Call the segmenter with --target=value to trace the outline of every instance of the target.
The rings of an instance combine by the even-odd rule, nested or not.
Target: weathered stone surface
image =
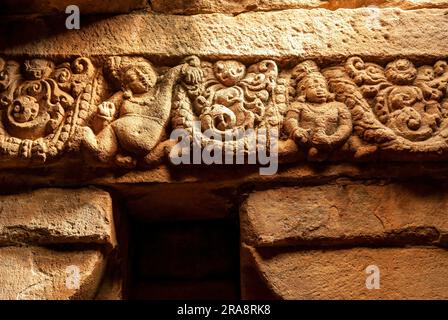
[[[84,243],[115,246],[114,222],[112,208],[112,199],[108,193],[96,188],[74,189],[39,189],[35,191],[23,194],[0,196],[0,244],[27,243],[41,244],[74,243],[80,244]]]
[[[448,265],[448,252],[442,249],[426,248],[383,248],[377,249],[361,248],[326,251],[315,250],[309,251],[286,252],[274,254],[262,253],[250,247],[243,247],[243,272],[242,279],[244,284],[245,275],[244,271],[252,267],[258,271],[265,284],[265,291],[271,291],[276,298],[289,299],[448,299],[448,280],[446,276],[446,272]],[[378,266],[380,273],[380,289],[366,289],[366,279],[370,274],[366,274],[366,268],[371,265]],[[243,298],[250,299],[257,296],[257,292],[253,292],[243,284]]]
[[[271,1],[267,0],[245,0],[241,1],[235,0],[191,0],[187,1],[177,0],[172,1],[158,0],[151,1],[151,6],[154,11],[173,14],[188,14],[211,13],[215,13],[219,12],[224,13],[240,13],[250,11],[262,11],[277,10],[297,8],[314,8],[325,7],[330,1],[316,0],[275,0]]]
[[[123,289],[124,285],[124,280],[123,275],[124,273],[121,269],[119,264],[111,262],[111,258],[109,256],[107,264],[107,267],[104,273],[102,280],[94,300],[122,300],[124,297]]]
[[[298,8],[312,9],[313,8],[325,8],[334,10],[340,8],[354,8],[371,6],[372,7],[393,7],[405,9],[436,8],[444,8],[448,7],[448,2],[445,0],[348,0],[246,0],[242,1],[236,0],[191,0],[187,1],[179,0],[170,1],[160,0],[151,0],[152,9],[159,12],[175,14],[187,14],[210,13],[222,12],[223,13],[232,13],[236,14],[249,11],[261,11],[280,10]]]
[[[162,165],[150,170],[134,170],[122,173],[118,175],[114,172],[101,172],[87,169],[83,172],[63,171],[49,167],[48,174],[55,178],[49,180],[47,176],[39,175],[39,169],[23,170],[1,170],[0,181],[2,185],[8,185],[11,190],[20,190],[19,187],[64,187],[73,188],[81,184],[96,185],[114,189],[130,199],[135,199],[145,195],[145,191],[150,192],[155,190],[162,185],[175,184],[182,190],[190,189],[192,193],[199,184],[213,192],[219,192],[223,189],[235,189],[247,185],[256,185],[265,188],[273,184],[278,185],[284,183],[291,185],[298,185],[318,181],[323,183],[338,180],[360,179],[388,181],[393,178],[406,179],[415,179],[432,183],[444,182],[448,177],[448,169],[444,162],[396,163],[398,162],[348,163],[307,163],[281,167],[276,175],[268,176],[260,176],[258,168],[240,165],[231,167],[221,166],[211,166],[189,167],[186,171],[184,166],[178,167]],[[178,192],[175,187],[172,192]]]
[[[448,209],[447,192],[440,185],[427,183],[411,184],[413,183],[401,184],[374,185],[354,184],[330,185],[293,188],[281,188],[251,193],[241,209],[241,230],[243,241],[256,246],[336,244],[347,243],[388,243],[395,242],[445,243],[448,239],[448,220],[445,215]]]
[[[61,252],[35,247],[6,247],[0,249],[0,277],[1,281],[0,294],[1,299],[13,300],[17,299],[24,300],[47,299],[51,300],[55,299],[59,300],[74,299],[90,299],[94,298],[96,292],[103,273],[105,262],[102,254],[98,251],[77,251]],[[66,269],[70,266],[77,266],[80,272],[79,276],[79,288],[76,290],[76,283],[71,282],[71,278],[66,279],[74,274],[69,270]]]
[[[446,57],[448,45],[444,40],[448,22],[444,11],[436,9],[411,10],[385,9],[372,15],[372,11],[368,9],[345,9],[330,11],[324,9],[308,10],[297,9],[263,13],[259,12],[242,14],[235,17],[221,14],[186,16],[158,15],[147,13],[135,13],[102,20],[86,22],[81,29],[54,34],[54,29],[59,30],[64,26],[57,26],[61,21],[52,22],[47,19],[37,19],[26,21],[19,20],[21,29],[10,19],[3,19],[0,26],[1,54],[51,56],[84,55],[92,56],[101,55],[142,55],[167,61],[177,60],[189,55],[207,56],[211,58],[238,58],[247,61],[258,61],[265,58],[286,61],[293,59],[316,59],[326,61],[339,61],[348,56],[357,55],[383,61],[398,56],[428,60],[438,58]]]
[[[2,3],[2,14],[28,14],[32,13],[45,14],[61,13],[65,14],[66,8],[71,5],[76,5],[79,7],[81,14],[106,13],[123,13],[146,7],[149,3],[145,0],[127,0],[123,1],[109,0],[94,1],[90,0],[49,0],[45,1],[37,0],[4,0]]]

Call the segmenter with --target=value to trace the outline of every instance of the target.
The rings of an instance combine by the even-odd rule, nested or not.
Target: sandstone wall
[[[447,299],[447,246],[446,189],[448,150],[448,1],[340,0],[309,0],[69,1],[22,1],[4,1],[0,26],[0,286],[0,299],[193,299]],[[172,157],[181,151],[196,152],[212,157],[213,163],[176,163]],[[80,29],[67,29],[65,8],[74,3],[81,9]],[[253,150],[251,136],[235,136],[232,141],[220,141],[243,130],[254,132],[258,141]],[[70,285],[74,265],[80,271],[76,287]],[[233,163],[223,164],[214,155],[224,152]],[[271,156],[268,163],[262,161],[260,150]],[[244,155],[241,165],[234,163],[240,153]],[[188,141],[179,150],[177,138]],[[275,171],[262,174],[268,165]]]

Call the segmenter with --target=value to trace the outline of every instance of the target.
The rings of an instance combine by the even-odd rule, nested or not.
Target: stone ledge
[[[189,0],[191,1],[177,0],[170,1],[162,0],[151,0],[152,10],[163,13],[178,14],[223,13],[228,13],[237,14],[250,11],[269,11],[301,8],[306,9],[324,8],[334,10],[341,8],[378,7],[382,8],[387,7],[394,7],[404,9],[443,8],[448,8],[448,0],[347,0],[247,0],[243,1],[227,0]]]
[[[286,183],[290,186],[302,186],[312,184],[320,184],[344,180],[376,180],[392,181],[396,179],[401,180],[405,178],[419,181],[424,180],[444,182],[448,177],[448,168],[444,162],[411,163],[401,162],[381,162],[376,163],[299,163],[292,166],[280,166],[278,174],[270,176],[263,176],[259,174],[259,169],[242,165],[226,166],[201,166],[175,167],[167,165],[162,165],[149,170],[101,171],[97,170],[93,171],[76,172],[69,167],[55,168],[45,168],[45,175],[40,174],[44,168],[0,170],[0,183],[20,192],[21,188],[28,187],[70,187],[95,185],[113,188],[131,198],[140,197],[148,190],[164,185],[173,187],[170,192],[184,192],[188,189],[193,191],[192,186],[199,184],[211,190],[218,190],[224,188],[237,188],[257,185],[260,189],[279,186]],[[47,176],[53,177],[50,181]],[[182,188],[177,191],[176,187]]]
[[[389,60],[398,56],[405,56],[410,59],[428,61],[443,58],[448,55],[448,45],[445,40],[445,34],[448,24],[445,10],[429,9],[404,11],[396,9],[384,9],[379,12],[380,26],[373,26],[367,22],[372,20],[372,12],[368,9],[345,9],[330,11],[324,9],[310,10],[297,9],[263,13],[246,13],[234,17],[222,14],[186,16],[160,15],[143,12],[117,16],[102,20],[96,19],[86,20],[80,30],[65,31],[63,21],[39,18],[23,20],[2,19],[0,26],[1,49],[0,54],[21,56],[62,57],[82,55],[93,56],[122,55],[140,55],[160,61],[177,62],[185,56],[194,55],[211,59],[226,58],[235,58],[241,61],[258,61],[262,59],[274,59],[283,63],[298,59],[312,59],[329,62],[342,61],[348,56],[357,55],[380,62]],[[21,27],[17,28],[17,22]]]

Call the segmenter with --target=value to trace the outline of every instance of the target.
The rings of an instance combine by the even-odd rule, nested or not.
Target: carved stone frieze
[[[68,62],[57,65],[52,61],[44,59],[34,59],[26,60],[21,63],[11,60],[0,59],[0,158],[6,159],[27,159],[45,162],[59,155],[66,150],[70,139],[73,135],[77,126],[84,124],[95,101],[98,72],[88,58],[77,58],[72,63]]]
[[[426,65],[416,68],[412,62],[406,59],[400,59],[390,62],[384,67],[377,64],[364,62],[361,58],[353,57],[347,60],[345,64],[325,70],[325,74],[332,89],[336,94],[337,100],[346,103],[350,110],[352,115],[354,130],[354,135],[384,151],[423,155],[436,154],[441,155],[447,151],[447,95],[448,70],[446,61],[438,61],[432,66]]]
[[[209,61],[193,56],[188,57],[180,64],[171,68],[154,65],[144,57],[113,56],[95,62],[83,57],[60,63],[45,59],[10,60],[0,58],[0,158],[3,164],[19,159],[41,164],[69,152],[88,159],[92,165],[119,166],[130,168],[166,159],[169,150],[177,142],[169,138],[174,129],[183,129],[195,139],[199,139],[202,147],[212,146],[235,153],[238,146],[248,153],[250,140],[238,133],[249,130],[264,135],[266,141],[273,138],[271,129],[279,132],[279,147],[283,154],[303,154],[309,161],[375,159],[380,158],[404,160],[421,159],[448,159],[448,98],[447,94],[448,66],[446,61],[437,61],[432,65],[415,65],[411,60],[403,58],[392,60],[382,65],[365,61],[359,57],[350,57],[344,63],[322,67],[312,60],[301,61],[291,68],[280,68],[274,60],[264,60],[249,64],[234,60],[221,60]]]
[[[208,62],[200,62],[197,57],[193,57],[194,64],[198,66],[201,77],[192,82],[185,79],[176,89],[173,104],[172,127],[176,129],[185,129],[192,133],[196,129],[199,133],[194,136],[202,147],[212,145],[226,152],[235,153],[239,147],[243,152],[250,152],[250,139],[263,130],[262,136],[269,136],[269,129],[275,128],[279,129],[281,117],[278,111],[286,108],[286,87],[277,84],[281,82],[277,65],[273,60],[266,60],[247,66],[240,62],[233,60],[221,60],[214,63]],[[243,134],[252,129],[253,135]],[[193,128],[196,122],[198,128]]]

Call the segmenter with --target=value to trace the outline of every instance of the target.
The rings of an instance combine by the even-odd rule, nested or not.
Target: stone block
[[[333,250],[282,251],[257,249],[243,245],[242,264],[243,299],[264,298],[299,299],[387,299],[448,299],[448,280],[446,276],[446,271],[448,267],[448,253],[445,249],[429,248],[360,248]],[[260,297],[260,289],[245,285],[247,277],[245,271],[252,269],[257,271],[264,287],[264,291],[273,294]]]
[[[241,209],[241,233],[243,241],[254,246],[289,246],[302,245],[311,246],[322,245],[359,244],[402,243],[446,244],[448,232],[448,221],[446,217],[448,206],[446,189],[436,183],[409,183],[378,185],[348,183],[317,186],[290,188],[281,188],[255,192],[249,195]]]
[[[0,245],[23,243],[32,243],[37,245],[58,244],[98,244],[112,247],[116,245],[111,196],[106,192],[97,188],[67,189],[47,188],[49,189],[40,189],[27,193],[0,196]]]
[[[0,299],[11,300],[42,300],[93,299],[99,286],[105,266],[105,260],[101,252],[92,250],[67,252],[51,250],[38,247],[6,247],[0,249]]]

